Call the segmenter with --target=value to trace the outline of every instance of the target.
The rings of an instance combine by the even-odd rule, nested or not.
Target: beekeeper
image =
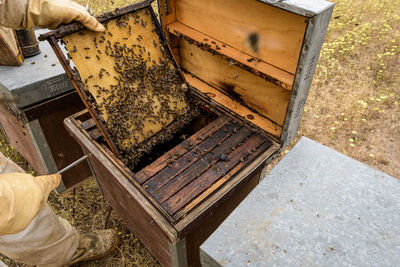
[[[60,184],[61,176],[56,174],[36,177],[25,173],[21,168],[0,153],[0,253],[16,261],[31,265],[44,266],[66,266],[79,262],[101,258],[115,249],[118,244],[118,238],[113,230],[105,230],[87,234],[80,234],[65,220],[56,216],[47,203],[49,193]],[[16,29],[37,27],[54,29],[61,24],[65,24],[75,20],[80,22],[89,29],[95,31],[104,31],[104,27],[81,6],[70,0],[0,0],[0,26],[10,27]],[[4,266],[4,263],[0,262],[0,266]]]

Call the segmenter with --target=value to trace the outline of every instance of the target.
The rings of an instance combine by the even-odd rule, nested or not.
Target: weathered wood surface
[[[218,143],[224,141],[225,138],[229,137],[229,133],[227,131],[227,127],[223,127],[223,128],[214,133],[213,135],[208,137],[200,143],[195,146],[191,145],[192,146],[186,148],[186,153],[176,160],[153,177],[147,182],[144,185],[149,192],[153,193],[158,190],[172,179],[176,177],[180,177],[185,175],[185,173],[190,175],[193,171],[198,170],[196,171],[201,172],[201,165],[208,164],[199,159],[205,159],[205,154],[209,154],[211,150],[218,146]],[[191,166],[194,169],[190,169]]]
[[[260,154],[259,152],[269,147],[270,143],[264,143],[264,140],[259,136],[255,135],[250,138],[240,147],[229,154],[224,162],[218,162],[211,168],[210,168],[204,173],[169,199],[163,203],[163,206],[169,213],[174,214],[185,206],[184,202],[187,203],[204,191],[209,188],[222,177],[228,179],[240,171],[248,162],[252,160]],[[252,153],[247,156],[246,160],[243,160],[243,154],[247,154],[249,150],[253,152]],[[215,191],[218,188],[214,188]]]
[[[97,127],[96,123],[93,118],[80,122],[80,123],[83,129],[85,129],[94,140],[99,141],[103,136],[101,132]]]
[[[259,169],[253,169],[251,172],[247,173],[247,179],[241,184],[235,187],[230,194],[224,197],[212,211],[203,210],[202,216],[199,222],[191,223],[190,228],[184,233],[186,240],[187,250],[188,266],[193,267],[201,267],[199,254],[200,250],[199,247],[218,227],[240,203],[254,188],[258,183],[261,171],[260,167]]]
[[[163,185],[152,192],[153,197],[158,201],[162,203],[181,190],[192,181],[196,178],[196,180],[203,176],[202,174],[212,167],[213,167],[216,162],[220,160],[220,155],[225,153],[228,150],[245,139],[251,131],[243,127],[239,130],[238,134],[232,135],[226,133],[220,141],[215,142],[216,140],[212,138],[207,142],[203,142],[202,144],[208,143],[212,147],[209,149],[202,147],[202,150],[197,158],[192,159],[193,163],[186,167],[187,158],[197,155],[192,154],[186,157],[183,157],[182,169],[180,164],[170,167],[175,169],[175,172],[171,175],[172,179],[165,183],[165,176],[153,177],[157,180],[163,179]],[[176,176],[176,171],[183,169],[185,170],[177,175]],[[222,142],[222,144],[218,146],[218,142]],[[206,153],[205,156],[201,154]],[[180,199],[176,200],[179,202]]]
[[[145,211],[137,202],[137,201],[126,188],[123,187],[118,181],[114,179],[112,174],[108,170],[104,168],[104,164],[99,162],[93,155],[90,160],[93,166],[97,178],[105,198],[118,213],[127,223],[130,228],[135,234],[146,246],[158,260],[165,266],[169,266],[170,259],[169,255],[168,238],[166,234],[154,222],[152,216]]]
[[[195,207],[205,200],[227,181],[238,173],[272,145],[270,140],[256,133],[246,126],[226,115],[222,115],[201,129],[178,145],[135,174],[127,170],[127,174],[131,174],[131,179],[140,186],[143,191],[151,197],[151,201],[164,213],[171,222],[178,221]],[[98,139],[102,136],[91,119],[79,123],[89,134],[94,139]]]
[[[85,121],[81,123],[81,126],[87,131],[91,130],[92,128],[96,126],[96,124],[93,118],[90,119]]]
[[[154,163],[146,167],[140,171],[141,176],[146,178],[142,186],[162,207],[166,212],[176,220],[178,220],[196,206],[189,203],[196,200],[196,204],[206,200],[209,195],[213,194],[213,191],[208,191],[207,194],[201,194],[224,177],[224,182],[238,173],[264,151],[270,147],[272,143],[266,138],[254,132],[245,126],[224,116],[224,119],[219,118],[186,140],[185,142],[172,149]],[[225,183],[218,183],[218,185],[212,189],[216,190]],[[182,209],[189,205],[191,209],[186,209],[182,213]],[[197,199],[201,196],[201,200]]]
[[[172,158],[176,156],[180,157],[187,152],[187,148],[189,144],[196,145],[199,143],[209,135],[220,129],[222,127],[228,122],[228,116],[222,115],[206,127],[205,127],[200,130],[194,135],[188,138],[174,148],[174,149],[167,152],[161,157],[156,160],[145,168],[136,173],[136,177],[139,183],[143,183],[153,176],[157,173],[164,169],[168,165],[168,161]]]
[[[26,128],[25,123],[19,121],[15,115],[10,112],[4,105],[0,104],[0,123],[6,134],[10,143],[29,163],[37,172],[41,175],[47,174],[47,169],[40,157],[39,153],[36,148],[33,141],[28,129]],[[16,107],[14,108],[17,109],[22,113],[23,112]],[[24,113],[20,115],[25,116]]]
[[[25,124],[29,121],[37,120],[41,128],[34,131],[42,130],[52,157],[54,159],[57,169],[61,169],[83,156],[82,149],[67,132],[63,125],[63,120],[67,117],[82,109],[84,107],[76,92],[71,92],[31,107],[21,110],[16,107],[12,108],[21,115],[25,121],[21,122],[8,110],[3,106],[0,107],[0,121],[10,142],[16,149],[33,167],[39,174],[43,175],[48,173],[47,167],[35,145],[36,141]],[[64,173],[62,178],[66,189],[73,187],[91,175],[91,172],[86,162],[83,162]]]
[[[202,50],[184,39],[180,41],[180,56],[182,68],[200,79],[206,83],[220,90],[234,100],[257,112],[261,115],[282,126],[285,119],[287,106],[291,95],[291,91],[287,90],[237,66],[231,65],[230,62],[221,57]]]
[[[83,156],[83,151],[79,145],[67,132],[63,124],[65,118],[83,109],[84,106],[80,98],[76,92],[71,92],[26,109],[24,111],[29,121],[37,119],[42,130],[58,170],[62,169]],[[63,173],[62,177],[64,185],[67,189],[76,185],[91,175],[91,172],[86,161],[85,161]]]
[[[184,0],[175,0],[176,16],[176,20],[202,33],[210,36],[238,50],[260,59],[288,72],[295,74],[301,49],[305,31],[307,24],[306,18],[280,9],[258,1],[228,0],[204,0],[200,1]]]
[[[282,132],[282,127],[274,123],[270,120],[254,112],[220,91],[197,78],[192,76],[191,74],[185,73],[184,75],[189,84],[198,90],[220,106],[231,111],[246,120],[254,124],[265,131],[275,136],[279,137]]]
[[[280,86],[286,89],[291,90],[294,80],[294,75],[265,62],[255,58],[245,53],[227,45],[209,36],[195,30],[177,21],[167,25],[168,32],[175,35],[180,38],[187,38],[197,45],[201,45],[204,49],[207,45],[207,50],[213,54],[219,54],[224,56],[228,60],[233,60],[239,64],[249,67],[248,70],[262,78],[269,77]]]
[[[103,139],[103,136],[101,132],[98,128],[91,130],[89,133],[94,140],[99,141],[102,137]]]
[[[272,142],[271,146],[265,151],[257,157],[248,165],[232,177],[224,176],[216,182],[179,212],[186,215],[175,225],[181,239],[185,237],[199,225],[203,223],[203,219],[214,212],[222,202],[231,197],[240,187],[248,182],[252,173],[259,170],[262,170],[265,162],[274,154],[278,151],[279,145],[273,142]],[[208,196],[205,202],[203,195]]]
[[[162,0],[164,1],[159,1],[159,9],[162,25],[164,27],[168,24],[173,22],[176,21],[175,2],[175,0]]]

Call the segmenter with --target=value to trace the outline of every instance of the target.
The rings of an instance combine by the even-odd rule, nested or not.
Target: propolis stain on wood
[[[181,75],[160,39],[149,10],[143,9],[103,23],[106,29],[105,33],[97,33],[86,30],[68,35],[63,38],[69,56],[78,71],[86,93],[90,96],[91,104],[103,118],[108,132],[119,151],[121,159],[129,166],[133,166],[143,154],[150,151],[153,146],[145,141],[152,137],[156,136],[158,142],[164,142],[172,137],[172,135],[190,122],[197,112],[187,93],[188,88]],[[174,127],[170,126],[174,121]]]

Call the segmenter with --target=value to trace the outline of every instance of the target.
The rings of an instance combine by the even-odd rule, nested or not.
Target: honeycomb
[[[85,30],[65,36],[62,40],[68,52],[68,56],[73,62],[79,74],[85,90],[90,97],[90,103],[102,117],[108,133],[119,150],[120,156],[124,163],[134,165],[138,158],[151,150],[151,146],[145,141],[154,136],[163,141],[167,140],[175,132],[189,123],[196,112],[193,104],[187,93],[188,89],[180,73],[174,64],[167,50],[160,38],[149,9],[145,8],[110,20],[103,24],[107,30],[103,33],[98,33]],[[173,122],[179,126],[168,131],[164,130]]]

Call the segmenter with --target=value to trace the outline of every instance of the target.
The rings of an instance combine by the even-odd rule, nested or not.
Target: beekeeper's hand
[[[87,28],[94,31],[105,31],[104,27],[92,16],[88,13],[84,7],[70,0],[0,0],[0,25],[16,29],[37,27],[44,28],[54,29],[63,24],[67,24],[73,21],[79,21]]]
[[[31,175],[23,173],[9,173],[5,174],[0,174],[0,236],[4,235],[17,233],[23,231],[30,223],[44,206],[51,191],[58,186],[61,180],[61,175],[57,174],[34,177]]]

